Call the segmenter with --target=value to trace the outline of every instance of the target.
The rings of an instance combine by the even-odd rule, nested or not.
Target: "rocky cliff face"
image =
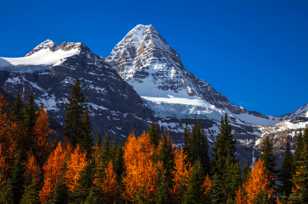
[[[86,98],[91,117],[92,124],[95,131],[102,134],[106,131],[113,135],[120,137],[126,137],[127,134],[134,129],[142,131],[147,127],[147,122],[151,120],[152,114],[150,110],[145,107],[142,100],[136,92],[106,63],[104,59],[91,52],[91,50],[81,43],[65,43],[58,45],[48,39],[36,47],[24,57],[18,58],[1,58],[5,63],[0,64],[0,84],[1,88],[11,95],[16,95],[20,92],[25,98],[31,90],[34,93],[37,105],[43,104],[54,118],[63,123],[64,108],[72,85],[77,79],[81,82],[82,88]]]

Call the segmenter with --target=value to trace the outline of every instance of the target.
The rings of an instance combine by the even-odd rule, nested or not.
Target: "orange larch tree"
[[[56,147],[50,155],[48,159],[44,165],[43,168],[44,179],[43,186],[39,194],[40,199],[41,203],[46,203],[51,193],[54,191],[58,181],[60,180],[64,172],[65,168],[65,163],[70,151],[70,148],[66,147],[60,143],[58,143]]]
[[[176,198],[176,200],[180,200],[180,197],[183,193],[187,187],[187,184],[188,186],[190,175],[191,177],[192,169],[191,165],[187,160],[187,156],[183,149],[176,149],[175,154],[175,168],[173,174],[173,182],[174,180],[173,192]]]
[[[129,200],[141,202],[145,200],[149,201],[153,199],[155,194],[157,177],[157,173],[155,165],[153,161],[154,152],[154,148],[147,133],[144,133],[138,138],[133,135],[129,135],[126,143],[124,147],[124,156],[123,154],[124,162],[125,174],[123,179],[124,187],[124,197]]]
[[[101,189],[104,195],[107,199],[107,202],[112,203],[115,201],[118,190],[117,177],[115,172],[114,169],[112,161],[109,161],[106,168],[105,169],[105,178],[102,184]]]
[[[43,157],[43,156],[46,152],[48,148],[48,137],[51,131],[49,128],[48,115],[47,110],[46,112],[45,108],[41,107],[38,112],[37,114],[37,118],[33,129],[34,133],[34,138],[39,157]]]
[[[253,204],[256,199],[260,193],[264,192],[265,193],[269,196],[271,195],[271,190],[269,187],[269,179],[265,171],[264,163],[262,160],[258,160],[254,165],[251,171],[250,175],[247,180],[244,184],[244,190],[246,195],[246,199],[248,204]]]
[[[87,165],[87,160],[86,153],[82,151],[79,145],[77,145],[77,146],[72,153],[71,152],[70,158],[67,164],[67,169],[64,176],[66,185],[68,189],[72,192],[74,192],[79,186],[80,181],[82,172],[86,169]]]
[[[236,192],[236,204],[247,204],[246,198],[242,189],[243,188],[239,188]]]
[[[35,179],[36,183],[39,184],[40,180],[40,174],[41,172],[40,167],[35,156],[32,152],[29,152],[27,156],[26,164],[25,166],[25,170],[26,178],[30,177]]]

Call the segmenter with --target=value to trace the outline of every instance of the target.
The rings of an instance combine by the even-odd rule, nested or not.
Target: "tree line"
[[[241,169],[236,152],[235,141],[227,115],[222,118],[219,132],[210,152],[208,139],[201,124],[196,124],[184,130],[184,145],[174,145],[168,133],[160,129],[159,125],[153,124],[142,134],[138,136],[131,133],[123,143],[116,142],[107,134],[102,137],[93,135],[84,96],[81,89],[79,80],[73,86],[65,109],[63,138],[58,139],[52,135],[56,134],[49,127],[48,113],[43,106],[36,108],[33,95],[29,96],[25,103],[19,94],[13,102],[8,103],[4,98],[0,98],[0,203],[7,204],[36,204],[40,203],[49,204],[75,203],[82,204],[111,203],[148,203],[163,204],[172,203],[195,204],[201,203],[210,204],[233,203],[244,204],[291,203],[297,204],[308,203],[308,128],[301,134],[297,135],[297,139],[295,151],[291,152],[290,141],[286,141],[282,163],[281,167],[277,167],[271,139],[266,136],[261,145],[261,155],[254,164]]]

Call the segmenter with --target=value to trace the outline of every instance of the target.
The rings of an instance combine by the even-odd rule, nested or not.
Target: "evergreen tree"
[[[297,135],[296,144],[294,155],[294,163],[295,167],[298,165],[303,158],[304,145],[304,141],[302,133],[301,132]]]
[[[290,199],[291,203],[308,203],[308,128],[304,129],[304,134],[303,138],[299,137],[297,141],[298,141],[296,151],[295,153],[296,153],[302,149],[301,153],[298,152],[298,155],[295,154],[296,162],[295,166],[295,170],[292,178],[293,186],[292,194],[290,195]]]
[[[27,149],[33,147],[34,141],[33,128],[35,124],[36,120],[36,109],[35,105],[34,96],[32,92],[28,98],[28,101],[24,109],[24,117],[23,115],[24,121],[25,131],[26,137],[25,142],[26,140],[25,148]]]
[[[226,114],[221,121],[220,132],[214,145],[213,150],[213,175],[214,173],[217,181],[222,182],[219,186],[214,179],[214,187],[220,189],[220,185],[224,186],[223,191],[223,198],[226,202],[226,200],[233,200],[235,197],[235,192],[238,187],[240,183],[240,171],[239,164],[235,156],[235,140],[231,132],[231,127],[228,120],[228,116]],[[218,192],[220,194],[222,193]]]
[[[160,140],[159,145],[158,152],[159,150],[158,157],[159,161],[161,161],[163,165],[164,169],[162,174],[165,179],[164,183],[166,184],[168,190],[171,189],[173,183],[172,180],[172,174],[174,170],[174,157],[171,140],[169,136],[163,135]]]
[[[264,163],[266,173],[269,177],[270,181],[270,187],[273,187],[275,182],[274,180],[276,172],[275,169],[275,159],[273,151],[273,145],[271,140],[269,137],[265,137],[261,145],[261,154],[260,158]]]
[[[228,116],[226,115],[222,118],[220,128],[220,132],[214,145],[213,152],[213,170],[220,175],[223,175],[225,170],[226,170],[229,163],[231,163],[236,162],[235,153],[235,141],[231,132],[231,126],[229,125]]]
[[[33,176],[32,181],[28,186],[26,186],[24,193],[20,202],[20,204],[39,204],[40,202],[39,203],[38,189],[38,185],[35,178]]]
[[[16,157],[14,162],[14,166],[12,170],[11,182],[12,186],[13,197],[14,203],[18,204],[20,200],[22,195],[23,195],[24,177],[23,178],[24,172],[24,165],[23,161],[19,158],[21,157],[19,153],[16,153],[17,156]]]
[[[284,158],[281,169],[280,174],[280,181],[282,185],[281,186],[281,192],[284,198],[287,199],[289,196],[291,192],[292,188],[292,176],[294,168],[293,157],[290,146],[290,138],[287,138],[287,141],[285,150],[284,154]]]
[[[51,200],[50,198],[47,202],[47,204],[67,204],[68,202],[68,191],[64,182],[62,178],[61,180],[57,182],[55,189],[51,196]]]
[[[89,114],[87,110],[85,110],[82,115],[81,123],[82,127],[82,132],[79,139],[78,137],[77,139],[77,143],[81,145],[79,146],[88,153],[90,152],[92,144],[92,138],[90,122]]]
[[[158,124],[154,123],[152,123],[149,128],[148,131],[149,137],[150,135],[151,143],[155,146],[157,146],[159,144],[160,136],[161,132],[160,134],[160,126]]]
[[[208,140],[206,136],[200,123],[198,123],[194,125],[192,129],[192,133],[190,134],[188,130],[186,128],[184,135],[185,142],[183,143],[185,144],[184,149],[187,154],[189,159],[191,163],[193,163],[197,161],[200,161],[203,169],[204,169],[205,173],[208,174],[210,173],[210,161],[208,153]]]
[[[80,144],[83,150],[89,151],[89,144],[91,144],[90,140],[92,139],[91,136],[90,123],[88,114],[86,110],[85,102],[85,98],[81,91],[80,82],[78,79],[74,85],[73,85],[69,99],[68,97],[69,102],[66,108],[65,113],[64,132],[64,136],[68,138],[71,143],[75,146],[76,144]]]
[[[115,144],[114,150],[113,163],[114,169],[117,175],[118,183],[122,182],[121,181],[121,180],[123,173],[124,169],[123,171],[123,152],[122,145],[118,145],[120,144],[116,145]]]
[[[89,193],[86,198],[84,202],[82,203],[85,204],[98,204],[102,203],[102,199],[101,196],[102,196],[99,192],[99,190],[94,187],[92,187],[89,192]]]
[[[2,178],[0,178],[0,203],[7,204],[12,204],[14,203],[13,198],[12,186],[10,180],[7,180],[7,181]]]
[[[214,174],[213,177],[213,186],[211,190],[209,195],[210,197],[210,203],[215,204],[221,204],[226,202],[225,189],[224,191],[223,181],[221,180],[221,176],[217,174]]]
[[[13,101],[12,110],[12,116],[15,121],[23,121],[23,117],[24,105],[22,100],[21,97],[20,93],[18,93],[18,95],[16,97],[14,103]]]
[[[166,178],[164,172],[163,173],[160,169],[158,172],[158,181],[156,194],[155,199],[155,203],[158,204],[168,204],[170,197],[168,197],[168,187],[166,183]]]
[[[199,161],[196,161],[193,166],[192,170],[192,174],[190,180],[189,178],[189,182],[187,190],[184,196],[183,204],[197,204],[202,203],[203,193],[203,191],[201,187],[203,182],[204,175],[203,172],[202,167]]]

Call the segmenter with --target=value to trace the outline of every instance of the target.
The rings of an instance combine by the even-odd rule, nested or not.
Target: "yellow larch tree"
[[[123,157],[124,161],[125,174],[123,179],[124,187],[124,197],[128,200],[134,201],[139,200],[145,200],[149,201],[154,198],[156,184],[157,178],[157,170],[153,161],[154,152],[154,148],[147,133],[143,133],[142,135],[137,138],[133,135],[129,135],[124,147],[124,153]]]
[[[41,203],[46,203],[50,195],[55,189],[57,183],[61,178],[64,173],[65,167],[65,163],[71,149],[65,146],[60,143],[58,143],[54,150],[52,152],[49,156],[47,161],[46,162],[43,167],[43,171],[44,179],[43,186],[39,194],[40,199]]]
[[[82,151],[79,145],[77,145],[73,152],[71,152],[70,158],[67,164],[67,169],[64,176],[66,185],[68,189],[72,192],[74,192],[77,188],[79,185],[79,184],[81,177],[82,172],[86,169],[88,161],[87,163],[87,160],[86,153]]]

